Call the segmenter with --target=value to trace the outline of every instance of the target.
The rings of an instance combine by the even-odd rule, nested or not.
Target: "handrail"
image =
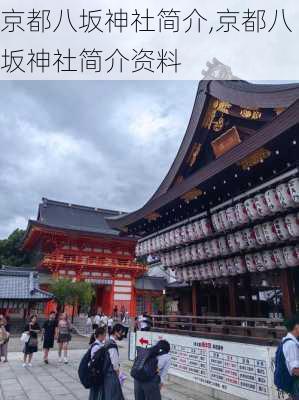
[[[228,321],[226,320],[238,321],[259,322],[275,323],[279,323],[283,324],[283,319],[262,318],[260,317],[255,318],[251,317],[232,317],[228,316],[224,317],[218,316],[203,316],[183,315],[171,314],[168,314],[164,315],[152,315],[153,320],[154,319],[173,318],[184,318],[188,319],[205,320],[221,320]]]
[[[152,329],[157,332],[170,333],[185,335],[189,335],[197,337],[250,343],[263,344],[267,343],[271,345],[277,344],[286,333],[286,329],[283,325],[283,319],[235,317],[205,316],[181,315],[170,314],[168,315],[152,315]]]

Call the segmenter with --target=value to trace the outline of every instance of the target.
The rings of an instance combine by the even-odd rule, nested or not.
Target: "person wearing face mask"
[[[113,346],[108,351],[111,363],[109,367],[105,376],[104,384],[104,388],[103,392],[105,400],[124,400],[124,398],[119,378],[120,374],[120,367],[119,352],[117,342],[122,340],[124,336],[125,331],[124,326],[118,323],[113,326],[111,331],[111,335],[109,340],[104,344],[108,346]]]

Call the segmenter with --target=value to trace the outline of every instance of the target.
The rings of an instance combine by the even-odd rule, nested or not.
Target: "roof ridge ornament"
[[[203,80],[239,80],[241,79],[233,75],[231,68],[214,57],[210,63],[209,60],[206,64],[207,68],[206,70],[202,70]]]

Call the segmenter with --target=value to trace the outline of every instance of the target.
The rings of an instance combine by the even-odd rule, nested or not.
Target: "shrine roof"
[[[84,231],[89,232],[112,235],[118,236],[120,234],[117,230],[110,228],[106,220],[106,217],[113,217],[123,215],[126,213],[118,211],[90,207],[68,203],[51,200],[43,198],[38,210],[37,222],[43,225],[51,227],[72,230]]]
[[[35,271],[29,271],[25,269],[8,267],[2,267],[0,270],[0,299],[9,300],[15,300],[46,301],[52,299],[54,296],[50,293],[40,289],[39,286],[38,273]]]
[[[156,191],[143,207],[129,214],[109,217],[109,225],[115,229],[127,228],[143,219],[155,218],[155,214],[159,217],[158,210],[193,190],[226,168],[235,165],[249,155],[299,123],[299,84],[254,84],[240,80],[220,80],[208,81],[199,81],[198,88],[191,116],[182,142],[174,161],[164,179]],[[234,142],[232,146],[228,145],[229,140],[223,143],[224,136]],[[222,150],[225,144],[225,151]]]

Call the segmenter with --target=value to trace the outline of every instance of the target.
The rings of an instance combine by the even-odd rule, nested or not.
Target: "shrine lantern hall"
[[[111,314],[115,305],[120,310],[125,308],[131,315],[135,315],[136,306],[135,279],[144,272],[144,267],[134,262],[134,253],[136,242],[134,238],[122,235],[116,230],[109,228],[105,218],[113,218],[122,214],[121,212],[101,209],[59,202],[43,198],[38,210],[37,220],[29,220],[23,245],[24,249],[31,252],[40,271],[45,270],[49,271],[53,278],[67,278],[78,281],[89,281],[95,286],[96,297],[92,307],[94,312],[100,309],[107,315]]]

